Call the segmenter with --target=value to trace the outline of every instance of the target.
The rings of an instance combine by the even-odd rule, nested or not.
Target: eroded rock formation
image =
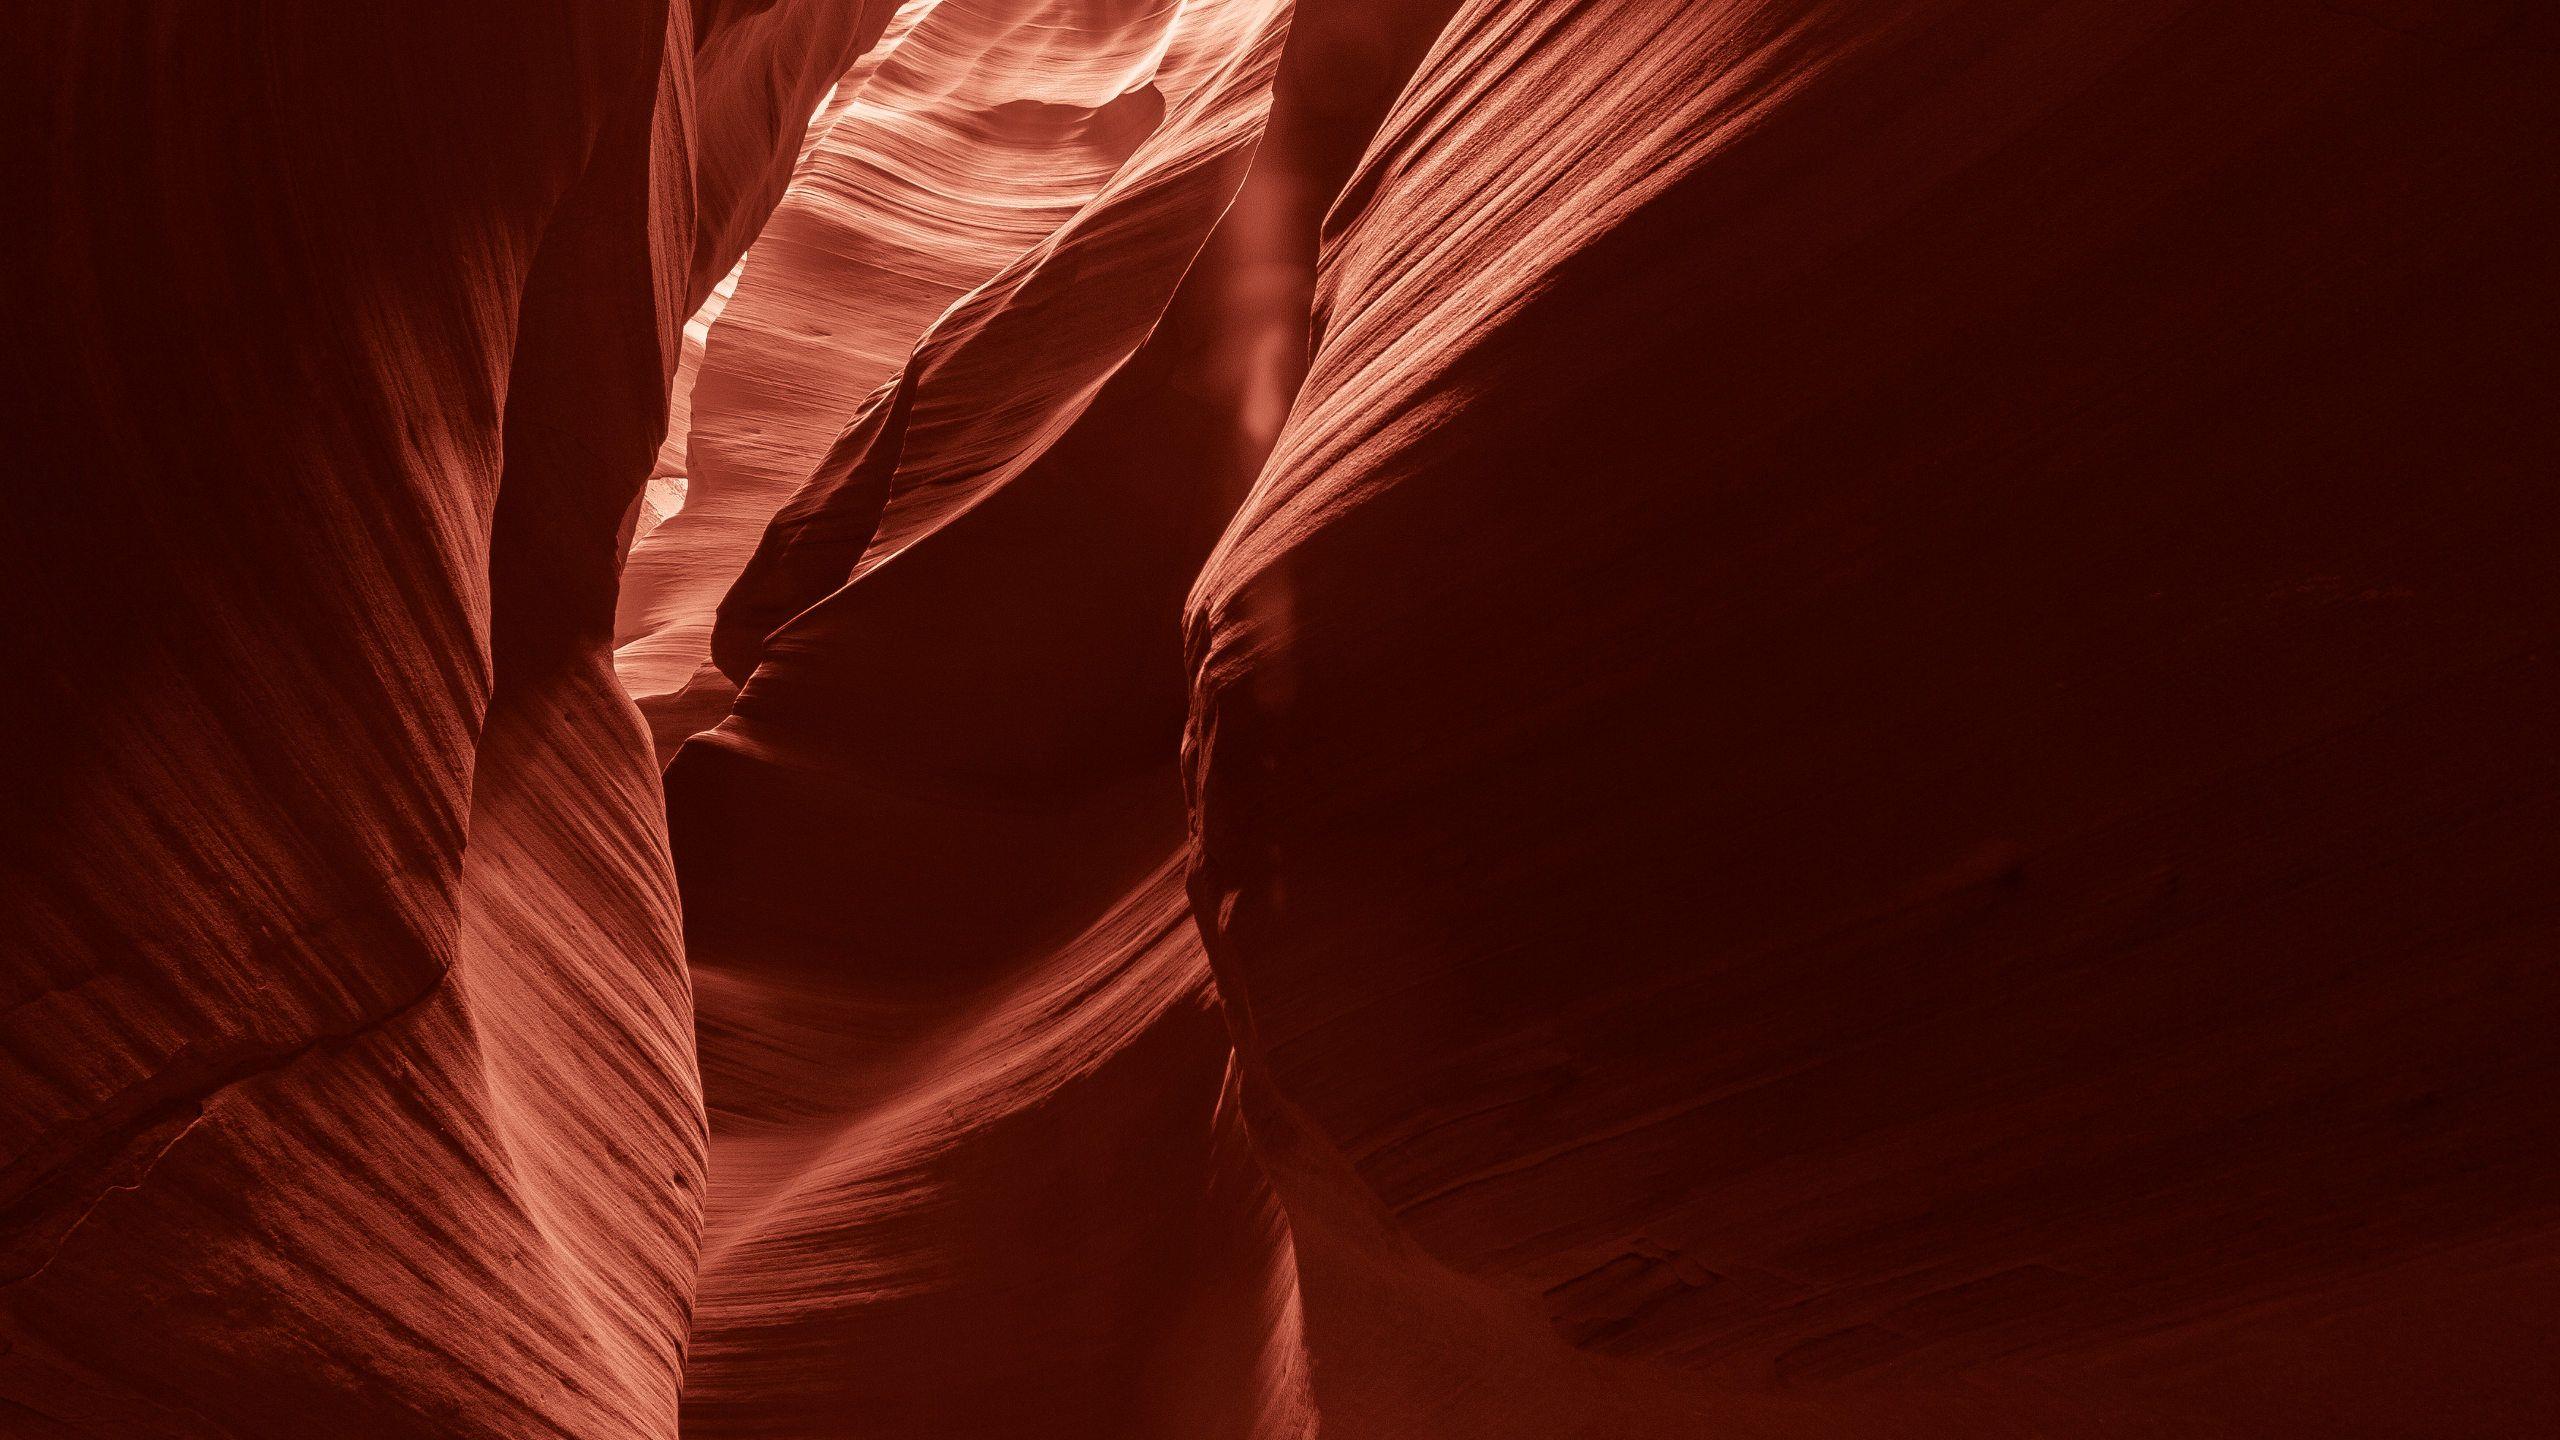
[[[658,783],[644,731],[607,662],[622,527],[659,436],[680,322],[728,259],[696,251],[694,235],[756,228],[696,195],[703,136],[694,11],[613,3],[562,7],[54,6],[14,20],[5,81],[28,221],[10,228],[10,271],[28,281],[9,347],[37,471],[11,527],[12,754],[23,755],[7,813],[6,1246],[0,1428],[14,1435],[672,1435],[699,1225],[703,1140],[689,998]],[[798,57],[852,45],[841,5],[774,4],[743,20]],[[724,111],[725,163],[793,149],[806,102],[784,99],[765,128]],[[797,57],[759,68],[759,84],[809,88]]]
[[[1691,1375],[1733,1425],[1775,1393],[1826,1433],[2515,1434],[2547,1403],[2551,1228],[2550,1065],[2528,1038],[2552,1024],[2550,887],[2533,875],[2554,837],[2548,564],[2554,426],[2527,392],[2560,277],[2542,246],[2555,115],[2550,36],[2504,6],[1623,5],[1470,5],[1387,121],[1331,219],[1315,364],[1275,456],[1192,596],[1194,903],[1276,1126],[1349,1169],[1436,1266],[1530,1300],[1570,1344]],[[1388,1433],[1510,1433],[1475,1376]],[[1299,1221],[1310,1336],[1373,1300],[1324,1277]]]
[[[27,474],[6,528],[12,780],[0,826],[0,1435],[629,1437],[2502,1436],[2536,1433],[2553,1406],[2552,849],[2551,335],[2560,34],[2502,0],[1832,3],[1828,0],[718,0],[553,7],[63,2],[16,21],[0,72],[11,149],[12,427]]]
[[[1264,1],[1121,8],[1110,27],[1017,23],[989,40],[984,13],[947,0],[924,17],[813,155],[845,159],[794,188],[713,331],[695,407],[696,474],[713,473],[702,442],[741,427],[763,444],[765,524],[687,527],[697,501],[650,541],[726,571],[720,609],[685,615],[740,692],[726,718],[685,744],[668,772],[713,1124],[713,1181],[686,1402],[689,1434],[827,1435],[856,1418],[874,1434],[1300,1435],[1308,1430],[1289,1249],[1232,1096],[1231,1053],[1181,887],[1179,599],[1243,483],[1227,394],[1196,387],[1193,360],[1220,340],[1223,307],[1174,299],[1259,139],[1287,9]],[[708,379],[735,324],[740,355],[847,346],[827,386],[739,387],[744,415]],[[760,331],[749,298],[805,284],[852,301],[886,291],[829,338]],[[969,94],[929,85],[946,20],[993,62]],[[910,177],[926,144],[952,168],[923,193]],[[807,192],[811,226],[782,229]]]

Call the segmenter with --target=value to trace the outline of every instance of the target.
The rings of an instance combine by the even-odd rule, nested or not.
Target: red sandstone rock
[[[744,684],[732,714],[685,746],[668,772],[713,1123],[713,1186],[687,1391],[686,1430],[705,1435],[1296,1436],[1310,1429],[1287,1238],[1234,1106],[1228,1040],[1181,897],[1179,600],[1257,457],[1239,446],[1234,393],[1196,378],[1228,327],[1218,275],[1183,277],[1242,179],[1263,123],[1286,7],[1227,2],[1123,13],[1124,29],[1042,32],[1043,66],[994,76],[1051,98],[1002,105],[1016,128],[994,137],[888,114],[829,191],[849,253],[906,276],[920,202],[875,147],[924,134],[984,170],[956,191],[986,208],[938,213],[943,245],[1021,247],[962,298],[889,296],[929,329],[833,445],[805,453],[816,474],[782,510],[720,612],[719,659]],[[762,394],[761,438],[809,436],[842,423],[850,386]],[[714,361],[765,260],[762,241],[708,351]],[[926,42],[939,10],[918,25],[874,85]],[[1084,199],[1061,207],[1043,178],[1079,180]],[[705,380],[695,434],[717,422]],[[991,228],[1048,216],[1044,235]]]
[[[955,303],[1070,219],[1149,134],[1160,110],[1147,49],[1166,29],[1168,11],[1127,5],[1117,24],[1090,30],[1069,23],[1093,7],[1080,3],[1025,5],[1016,0],[948,0],[909,10],[886,57],[845,87],[852,96],[813,144],[793,185],[740,272],[735,297],[719,310],[687,397],[684,510],[635,550],[623,587],[618,663],[625,682],[652,716],[664,752],[724,715],[734,688],[710,666],[713,613],[782,503],[800,488],[869,395],[900,371],[921,334]]]
[[[2553,1407],[2551,851],[2560,807],[2547,385],[2559,37],[2506,0],[2296,4],[1505,0],[1409,0],[803,0],[442,8],[60,2],[20,23],[0,64],[13,383],[20,500],[5,523],[12,777],[0,847],[0,1436],[761,1437],[2500,1436],[2537,1433]]]
[[[1195,898],[1230,1012],[1248,1025],[1248,1107],[1298,1234],[1318,1404],[1361,1434],[1559,1434],[1488,1397],[1547,1398],[1578,1379],[1351,1383],[1390,1343],[1376,1312],[1423,1313],[1462,1278],[1532,1308],[1572,1347],[1646,1362],[1604,1393],[1681,1390],[1745,1433],[2519,1435],[2547,1411],[2551,1225],[2549,885],[2536,871],[2556,836],[2549,565],[2555,437],[2532,362],[2555,317],[2548,172],[2557,136],[2550,35],[2507,6],[1472,4],[1390,117],[1331,219],[1315,364],[1274,459],[1193,595]],[[1412,1262],[1326,1260],[1311,1243],[1343,1192],[1375,1194]]]
[[[19,453],[36,467],[11,523],[12,755],[22,767],[5,816],[6,1021],[0,1021],[0,1430],[13,1435],[672,1435],[700,1200],[701,1120],[675,894],[646,736],[606,663],[619,531],[656,443],[694,256],[696,120],[691,11],[631,7],[220,7],[63,4],[20,19],[6,61],[10,147],[30,163],[7,265],[24,287],[8,349],[26,368]],[[784,45],[826,6],[778,5],[757,20]]]

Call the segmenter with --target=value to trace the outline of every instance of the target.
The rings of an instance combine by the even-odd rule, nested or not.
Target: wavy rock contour
[[[911,65],[914,98],[859,102],[814,153],[824,166],[783,202],[812,227],[768,231],[711,338],[695,411],[696,444],[732,425],[757,437],[762,475],[800,482],[749,555],[695,532],[742,573],[721,601],[710,649],[740,688],[729,714],[681,747],[667,782],[700,1006],[714,1173],[687,1388],[688,1434],[1290,1436],[1310,1433],[1289,1243],[1235,1105],[1229,1044],[1180,888],[1178,600],[1241,486],[1231,396],[1190,383],[1191,361],[1223,343],[1217,281],[1184,279],[1243,177],[1262,129],[1288,9],[1264,0],[1077,9],[1088,23],[986,30],[985,14],[946,0],[905,38],[868,95]],[[740,329],[738,357],[832,347],[823,384],[740,388],[753,410],[723,411],[707,377],[761,276],[789,334]],[[828,294],[850,274],[875,298],[815,342],[802,283]],[[979,56],[1022,54],[953,87],[946,15]]]
[[[12,523],[13,753],[43,757],[12,786],[0,915],[14,953],[0,1044],[0,1427],[15,1435],[671,1435],[692,1281],[703,1155],[691,1019],[656,767],[605,656],[624,525],[658,436],[681,318],[692,302],[695,226],[755,225],[694,192],[700,117],[727,97],[695,69],[693,9],[603,4],[459,15],[444,9],[61,4],[19,24],[4,89],[41,225],[12,231],[11,274],[33,276],[12,342],[36,457],[80,455]],[[786,48],[838,26],[834,7],[778,4],[751,19]]]
[[[2545,1401],[2529,1338],[2552,1312],[2547,1112],[2528,1098],[2553,1077],[2525,1037],[2550,1025],[2550,913],[2521,859],[2551,848],[2555,775],[2525,739],[2554,719],[2542,559],[2555,433],[2523,397],[2555,277],[2532,232],[2554,129],[2547,38],[2507,6],[1471,4],[1390,116],[1330,220],[1314,366],[1275,455],[1191,599],[1194,894],[1228,1008],[1248,1028],[1246,1091],[1279,1186],[1298,1236],[1319,1404],[1386,1433],[1559,1433],[1504,1399],[1572,1393],[1581,1360],[1528,1385],[1525,1341],[1430,1384],[1328,1386],[1328,1338],[1475,1286],[1581,1352],[1643,1362],[1604,1393],[1673,1384],[1746,1430],[2186,1434],[2509,1433]],[[1372,1195],[1374,1258],[1331,1279],[1311,1236]]]
[[[0,1436],[926,1437],[2497,1436],[2547,1429],[2560,1186],[2550,1122],[2554,839],[2551,337],[2560,31],[2513,0],[1698,0],[755,0],[439,7],[60,0],[19,21],[0,60],[10,425],[25,476],[1,533],[10,774],[0,849]]]

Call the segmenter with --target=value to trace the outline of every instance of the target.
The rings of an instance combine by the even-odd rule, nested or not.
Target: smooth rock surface
[[[2554,1293],[2549,951],[2555,700],[2550,417],[2531,360],[2555,316],[2547,186],[2555,128],[2549,28],[2503,6],[1472,4],[1391,115],[1330,220],[1315,363],[1274,458],[1192,596],[1194,898],[1256,1092],[1303,1129],[1315,1175],[1339,1158],[1434,1269],[1502,1292],[1580,1351],[1640,1360],[1733,1422],[1834,1433],[2525,1434],[2547,1410]],[[1446,1281],[1325,1299],[1287,1166],[1321,1404],[1328,1332]],[[1556,1433],[1478,1414],[1456,1384],[1377,1433]]]

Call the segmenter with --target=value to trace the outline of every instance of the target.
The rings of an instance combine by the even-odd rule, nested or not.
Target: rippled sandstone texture
[[[12,19],[5,69],[13,184],[12,433],[32,463],[9,526],[11,780],[0,913],[8,954],[0,1045],[0,1431],[13,1435],[671,1436],[695,1261],[703,1146],[688,989],[656,767],[606,654],[622,530],[657,441],[679,324],[727,260],[695,252],[693,234],[755,228],[696,196],[704,118],[719,118],[723,166],[785,154],[862,18],[847,6],[661,7],[616,2],[567,6],[48,5]],[[747,63],[759,98],[732,104],[737,72],[692,56],[733,24],[762,28],[779,52]]]
[[[1250,0],[1155,8],[942,4],[923,12],[811,155],[710,333],[694,406],[692,464],[723,511],[684,510],[637,550],[633,570],[666,577],[621,655],[653,715],[691,724],[706,693],[727,712],[681,747],[667,773],[712,1119],[711,1177],[684,1428],[698,1435],[1305,1435],[1309,1427],[1287,1239],[1233,1098],[1229,1045],[1181,888],[1179,603],[1250,463],[1228,434],[1234,403],[1191,363],[1218,346],[1223,310],[1175,294],[1243,177],[1262,128],[1288,7]],[[955,89],[950,56],[980,57]]]
[[[33,466],[6,531],[12,774],[0,882],[0,1436],[864,1436],[2527,1435],[2553,1408],[2552,750],[2551,206],[2560,43],[2535,11],[2490,0],[1907,4],[1189,0],[706,1],[662,7],[57,5],[0,62],[11,147],[12,400]]]
[[[1331,218],[1314,365],[1274,457],[1191,597],[1193,898],[1247,1056],[1248,1115],[1361,1183],[1431,1264],[1529,1302],[1567,1343],[1689,1376],[1728,1422],[1845,1433],[2500,1435],[2530,1432],[2552,1402],[2551,1022],[2554,671],[2553,422],[2535,376],[2556,315],[2547,172],[2559,133],[2550,28],[2501,5],[1629,4],[1469,5],[1387,122]],[[1326,1392],[1328,1327],[1369,1324],[1380,1266],[1327,1276],[1287,1162],[1274,1164],[1297,1229],[1319,1403],[1332,1419],[1416,1396]],[[1444,1387],[1429,1433],[1512,1433],[1500,1378]]]

